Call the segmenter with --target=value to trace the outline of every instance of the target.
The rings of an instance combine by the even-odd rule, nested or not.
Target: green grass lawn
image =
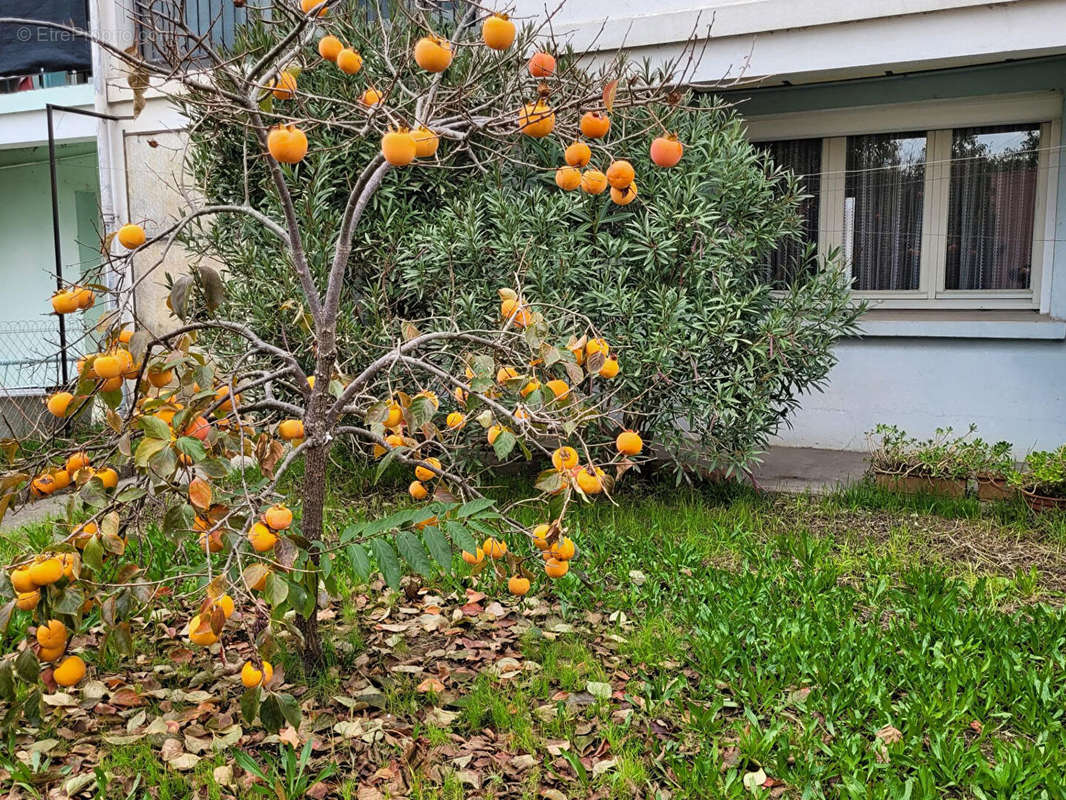
[[[472,580],[461,566],[425,586],[449,608],[460,606],[471,587],[502,601],[513,624],[503,628],[488,618],[474,627],[487,655],[452,673],[446,693],[422,692],[396,664],[465,664],[441,632],[390,633],[366,624],[367,615],[394,620],[406,602],[375,587],[355,586],[336,606],[334,668],[300,695],[316,735],[328,744],[315,750],[303,775],[311,784],[324,764],[339,765],[339,773],[325,779],[332,796],[355,797],[377,769],[399,764],[401,783],[376,782],[382,798],[540,797],[547,786],[567,797],[1053,798],[1066,796],[1066,688],[1065,551],[1062,519],[1031,520],[1023,508],[897,496],[860,486],[827,498],[760,498],[751,493],[633,487],[613,505],[605,500],[575,510],[570,532],[582,551],[571,573],[538,602],[517,605],[487,573]],[[150,736],[133,744],[99,746],[95,786],[122,797],[135,779],[161,797],[240,796],[248,792],[214,784],[213,769],[235,765],[231,751],[216,752],[179,777],[155,758],[162,742]],[[360,725],[380,721],[392,734],[372,743],[330,738],[334,721],[353,717],[335,698],[366,671],[386,695],[385,706],[355,715]],[[240,745],[276,779],[303,791],[273,744],[248,729]],[[227,686],[202,654],[173,675],[225,693]],[[502,678],[489,666],[506,653],[527,664],[518,675]],[[167,661],[163,649],[142,654],[148,669]],[[296,652],[280,659],[299,686]],[[334,492],[336,516],[350,513],[342,493]],[[33,736],[56,736],[53,722]],[[509,759],[532,756],[517,770]]]
[[[927,530],[945,528],[940,519],[896,514],[850,515],[858,499],[883,506],[887,498],[854,492],[813,505],[798,499],[771,505],[744,496],[718,506],[698,498],[626,500],[619,509],[600,504],[582,513],[579,540],[587,543],[585,568],[597,586],[588,590],[572,582],[563,596],[577,607],[599,599],[640,621],[623,650],[640,675],[649,704],[670,703],[661,712],[684,722],[679,739],[665,746],[657,768],[670,770],[678,796],[742,796],[737,774],[757,766],[805,796],[888,797],[959,795],[981,797],[1062,796],[1066,753],[1063,726],[1066,623],[1057,594],[1042,596],[1039,570],[999,575],[980,562],[947,561],[929,540]],[[991,528],[987,534],[1011,542],[1017,530]],[[647,576],[640,587],[631,578],[635,569]]]

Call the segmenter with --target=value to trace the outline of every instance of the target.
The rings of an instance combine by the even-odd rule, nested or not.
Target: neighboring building
[[[127,220],[143,221],[150,230],[173,219],[181,208],[183,120],[159,94],[150,94],[144,110],[133,119],[133,100],[122,65],[102,49],[46,28],[4,26],[0,28],[0,193],[7,199],[0,213],[0,246],[9,274],[0,297],[0,437],[22,434],[32,426],[44,405],[39,400],[61,381],[62,365],[59,320],[51,311],[47,299],[57,286],[48,144],[48,105],[53,115],[61,269],[63,281],[97,280],[114,287],[119,277],[101,268],[103,238]],[[91,30],[122,49],[142,39],[120,0],[2,0],[0,15],[68,23]],[[68,372],[80,354],[93,348],[94,326],[103,308],[64,318]],[[159,330],[172,323],[166,313],[160,276],[144,281],[136,295],[137,315]],[[218,34],[231,36],[240,13],[229,0],[206,0],[191,6],[207,15],[228,8]],[[172,272],[185,268],[183,254],[175,250],[164,266]],[[151,253],[145,253],[134,267],[150,264]]]
[[[865,432],[879,422],[891,422],[923,435],[948,424],[962,430],[973,420],[985,438],[1012,440],[1018,453],[1066,443],[1066,196],[1066,158],[1062,158],[1066,59],[1066,3],[1062,0],[820,0],[812,3],[789,0],[585,0],[565,5],[552,24],[557,36],[571,33],[576,47],[608,51],[624,46],[635,57],[667,58],[678,53],[689,35],[710,36],[696,78],[706,82],[741,81],[726,95],[747,117],[750,138],[771,150],[778,161],[807,176],[809,236],[824,256],[839,250],[852,276],[856,295],[870,302],[862,338],[842,342],[827,392],[808,396],[779,443],[839,449],[865,449]],[[518,14],[535,14],[544,4],[521,0]]]
[[[844,341],[826,393],[810,395],[778,441],[794,445],[863,450],[866,432],[879,422],[892,422],[924,435],[939,426],[978,423],[983,437],[1011,439],[1019,452],[1066,443],[1066,196],[1066,158],[1062,158],[1066,61],[1066,0],[611,0],[569,0],[552,22],[556,36],[572,35],[575,46],[661,59],[679,53],[690,35],[708,39],[696,78],[710,85],[732,78],[738,81],[726,95],[747,116],[749,136],[805,178],[811,198],[805,206],[810,238],[824,255],[840,252],[857,294],[871,303],[860,338]],[[53,278],[47,163],[42,170],[46,102],[91,109],[120,119],[103,121],[56,111],[63,263],[74,271],[93,264],[99,233],[129,219],[155,224],[172,217],[180,204],[182,119],[156,95],[134,121],[125,73],[114,59],[93,48],[91,85],[82,71],[59,78],[33,71],[41,88],[0,95],[0,188],[12,199],[0,214],[0,245],[20,279],[0,301],[0,324],[55,325],[42,303]],[[125,46],[138,38],[122,2],[91,0],[92,26]],[[243,14],[230,0],[204,0],[193,5],[208,19],[221,15],[213,35],[226,39]],[[159,326],[166,324],[158,281],[147,281],[147,294],[137,296],[138,315]],[[541,0],[517,0],[516,17],[544,15]],[[25,345],[4,345],[2,361],[25,352]],[[181,269],[181,256],[175,253],[167,269]],[[39,342],[55,342],[46,331]]]
[[[92,109],[94,93],[89,46],[55,42],[12,30],[0,31],[0,196],[5,198],[0,214],[0,250],[4,262],[0,306],[0,436],[25,433],[42,410],[41,395],[61,380],[59,319],[50,313],[48,298],[56,286],[46,104]],[[57,112],[54,119],[56,178],[60,240],[60,262],[69,281],[100,263],[100,231],[96,120]],[[0,14],[55,13],[84,25],[86,4],[45,2],[39,4],[11,1],[0,7]],[[84,319],[70,321],[71,358],[76,358],[78,342],[84,335]]]

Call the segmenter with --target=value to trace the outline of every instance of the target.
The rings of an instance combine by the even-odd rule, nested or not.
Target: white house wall
[[[1066,89],[1066,59],[1053,57],[1066,51],[1062,24],[1066,17],[1064,0],[1023,0],[996,3],[926,0],[837,1],[747,0],[714,3],[679,0],[586,0],[567,4],[553,22],[556,35],[571,33],[575,47],[611,51],[625,46],[632,56],[662,61],[678,54],[685,38],[714,19],[698,78],[713,82],[725,76],[751,78],[770,76],[760,84],[728,94],[748,119],[781,114],[1029,92]],[[811,393],[776,441],[784,445],[859,450],[866,448],[866,432],[880,422],[893,423],[924,436],[945,425],[964,430],[973,421],[985,438],[1011,440],[1019,456],[1031,448],[1052,448],[1066,442],[1066,246],[1066,198],[1059,187],[1055,215],[1049,233],[1055,240],[1044,315],[936,314],[902,311],[887,319],[871,314],[866,337],[838,344],[838,361],[824,393]],[[520,1],[519,14],[543,13],[543,3]],[[1066,188],[1066,159],[1058,159],[1057,186]],[[1066,147],[1066,137],[1051,144]],[[1008,59],[1023,63],[995,64]]]
[[[46,104],[70,106],[91,110],[93,103],[93,87],[88,83],[0,95],[0,149],[33,146],[47,143],[47,123],[45,109]],[[55,111],[54,116],[54,128],[57,141],[94,141],[97,135],[96,120],[83,116]]]
[[[1063,52],[1062,26],[1066,13],[1064,0],[1007,0],[1003,3],[968,0],[747,0],[718,2],[674,0],[569,0],[552,21],[557,38],[570,36],[575,48],[609,51],[625,48],[636,58],[668,59],[680,54],[683,42],[696,31],[710,39],[695,76],[698,81],[716,82],[726,77],[787,79],[793,82],[876,75],[904,63],[913,69],[982,63],[1006,57],[1019,58]],[[544,15],[544,0],[518,0],[516,14],[532,18]]]
[[[839,363],[831,374],[827,391],[806,396],[789,429],[781,430],[778,442],[788,445],[864,450],[866,432],[879,422],[894,423],[922,436],[948,424],[958,430],[976,421],[983,437],[1013,441],[1018,456],[1033,448],[1054,448],[1066,441],[1066,316],[1066,160],[1060,159],[1056,177],[1058,185],[1048,315],[1006,315],[987,312],[879,312],[868,317],[865,338],[845,341],[836,347]],[[763,115],[847,109],[897,103],[1066,89],[1066,58],[1055,58],[814,86],[769,88],[729,94],[748,118],[756,122]],[[1066,137],[1050,145],[1066,147]]]

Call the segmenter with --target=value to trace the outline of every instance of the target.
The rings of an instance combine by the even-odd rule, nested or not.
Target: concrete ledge
[[[864,452],[780,446],[774,446],[762,457],[762,462],[752,470],[755,478],[761,488],[771,492],[825,494],[843,486],[861,481],[866,472],[868,453]]]
[[[92,83],[84,83],[29,90],[0,95],[0,114],[9,114],[43,110],[47,104],[87,107],[92,106],[94,98],[94,87]]]
[[[1066,339],[1066,322],[1033,312],[1017,311],[934,311],[917,310],[911,311],[875,310],[867,313],[860,322],[861,337],[955,338],[1061,340]]]

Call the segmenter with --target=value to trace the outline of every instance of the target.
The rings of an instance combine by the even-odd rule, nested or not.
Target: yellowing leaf
[[[616,98],[618,82],[617,80],[613,80],[604,87],[603,94],[603,104],[607,111],[612,111],[614,103]]]

